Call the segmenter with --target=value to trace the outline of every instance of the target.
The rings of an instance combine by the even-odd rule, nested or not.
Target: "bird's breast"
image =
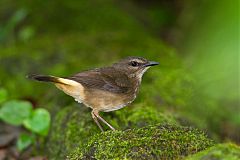
[[[94,89],[95,90],[85,90],[85,98],[83,102],[86,105],[94,109],[99,111],[108,112],[120,109],[129,104],[136,98],[136,93],[131,92],[127,93],[114,93],[102,90],[98,90]]]

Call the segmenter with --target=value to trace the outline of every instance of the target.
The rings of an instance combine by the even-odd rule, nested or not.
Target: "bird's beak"
[[[143,66],[145,67],[158,65],[160,63],[153,61],[149,61],[148,63]]]

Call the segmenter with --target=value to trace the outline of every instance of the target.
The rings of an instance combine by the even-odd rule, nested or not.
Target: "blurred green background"
[[[205,131],[214,139],[219,142],[226,141],[233,141],[240,144],[240,116],[239,55],[239,2],[235,0],[209,0],[151,0],[147,1],[139,0],[122,1],[118,0],[99,0],[87,1],[61,0],[55,1],[37,0],[33,1],[23,0],[0,0],[0,87],[7,91],[9,99],[18,99],[27,100],[36,106],[47,108],[53,115],[65,106],[74,103],[71,98],[65,95],[52,86],[33,82],[26,79],[26,74],[37,73],[61,76],[68,76],[83,70],[108,65],[127,56],[142,56],[148,59],[160,62],[160,66],[152,69],[144,76],[139,95],[134,103],[141,103],[154,106],[163,113],[174,115],[180,124],[197,127]]]

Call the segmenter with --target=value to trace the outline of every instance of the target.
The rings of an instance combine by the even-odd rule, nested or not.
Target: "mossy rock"
[[[213,145],[213,142],[209,139],[208,139],[204,133],[196,129],[174,125],[160,125],[152,125],[142,128],[123,131],[109,131],[98,134],[90,138],[90,140],[84,145],[79,147],[69,154],[70,155],[66,158],[70,160],[85,159],[149,159],[180,159],[186,156],[197,152],[205,149]]]
[[[85,145],[83,144],[87,143],[89,138],[100,132],[100,130],[94,122],[90,114],[91,109],[82,106],[73,105],[66,107],[57,113],[57,115],[53,119],[50,134],[47,140],[47,152],[50,158],[55,159],[62,159],[78,146]],[[118,130],[124,130],[136,128],[140,128],[148,125],[152,125],[157,123],[166,124],[164,123],[173,124],[177,124],[176,120],[170,115],[166,115],[161,113],[153,107],[142,104],[136,104],[138,105],[126,107],[118,111],[107,113],[102,113],[104,118]],[[106,130],[110,130],[104,124],[103,126]]]
[[[227,143],[223,144],[218,144],[208,149],[195,154],[190,156],[185,159],[187,160],[239,160],[240,158],[240,147],[234,144],[230,143]]]

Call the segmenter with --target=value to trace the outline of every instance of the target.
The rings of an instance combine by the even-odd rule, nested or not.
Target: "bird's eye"
[[[131,64],[131,66],[135,67],[139,65],[139,63],[135,61],[132,61]]]

